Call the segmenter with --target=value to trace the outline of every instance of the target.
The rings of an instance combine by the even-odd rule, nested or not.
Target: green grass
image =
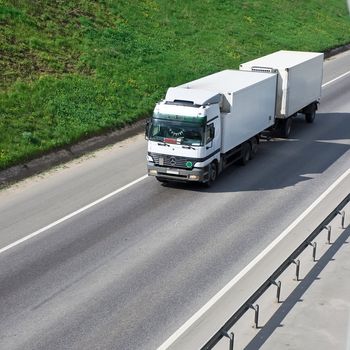
[[[0,88],[0,170],[24,161],[53,149],[68,145],[84,138],[123,126],[150,114],[155,102],[165,94],[167,88],[222,69],[237,68],[239,63],[280,49],[322,51],[350,42],[350,21],[345,0],[190,0],[89,1],[39,0],[0,0]]]

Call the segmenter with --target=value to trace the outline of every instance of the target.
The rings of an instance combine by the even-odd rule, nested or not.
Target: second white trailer
[[[246,71],[265,72],[276,72],[278,76],[276,106],[276,113],[277,123],[282,129],[283,133],[290,131],[290,117],[295,115],[299,112],[305,114],[306,121],[310,123],[314,121],[317,104],[320,99],[323,74],[323,53],[292,51],[288,51],[282,50],[277,52],[258,58],[240,65],[240,70]]]

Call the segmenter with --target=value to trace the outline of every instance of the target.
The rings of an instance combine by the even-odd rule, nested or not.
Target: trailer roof
[[[273,53],[253,60],[242,64],[241,66],[248,64],[251,66],[255,66],[272,67],[277,69],[282,68],[287,68],[292,67],[319,56],[323,57],[323,53],[314,52],[288,51],[282,50]]]
[[[271,78],[272,73],[250,72],[235,70],[225,70],[181,85],[177,87],[180,88],[193,89],[204,90],[224,94],[229,92],[232,93],[246,88],[249,86],[254,85],[264,80]]]

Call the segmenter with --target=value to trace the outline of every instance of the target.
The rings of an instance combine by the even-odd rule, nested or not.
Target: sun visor
[[[219,103],[221,102],[222,96],[220,93],[216,93],[204,90],[194,89],[188,88],[172,87],[168,89],[165,99],[166,102],[183,102],[192,103],[193,105],[197,105],[202,106],[210,104]]]

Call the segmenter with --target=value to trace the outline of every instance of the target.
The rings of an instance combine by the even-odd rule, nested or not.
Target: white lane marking
[[[77,215],[98,204],[106,200],[128,188],[134,185],[148,177],[147,174],[143,176],[114,191],[106,195],[87,205],[71,213],[52,223],[26,236],[0,249],[0,254],[26,241],[40,234],[61,223]]]
[[[242,270],[226,285],[186,322],[172,335],[157,349],[159,350],[165,350],[170,346],[190,327],[201,317],[224,295],[248,272],[280,242],[289,232],[317,206],[334,188],[350,174],[350,168],[342,175],[325,191],[296,219],[273,241],[259,254]]]
[[[57,225],[90,208],[115,195],[139,182],[148,177],[146,173],[145,175],[136,180],[109,194],[101,198],[66,216],[28,235],[0,249],[0,254],[20,244]],[[332,83],[346,75],[350,73],[350,70],[340,76],[322,85],[322,87]]]
[[[347,72],[333,79],[322,85],[322,87],[325,87],[333,83],[349,74],[350,74],[350,71]]]

